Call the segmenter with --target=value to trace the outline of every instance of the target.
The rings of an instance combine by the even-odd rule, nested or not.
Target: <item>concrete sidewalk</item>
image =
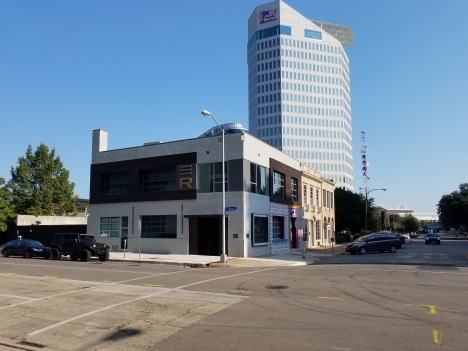
[[[285,266],[296,266],[301,265],[314,264],[327,257],[333,256],[331,249],[326,250],[316,249],[308,249],[303,259],[301,249],[292,249],[287,252],[257,257],[246,258],[228,257],[228,264],[219,264],[219,256],[189,255],[163,254],[155,254],[123,252],[110,252],[110,260],[115,261],[128,262],[149,263],[187,266],[199,268],[206,267],[262,267]],[[335,250],[335,255],[340,253]]]

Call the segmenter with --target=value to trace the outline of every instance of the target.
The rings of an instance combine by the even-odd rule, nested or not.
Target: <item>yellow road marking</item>
[[[452,244],[449,244],[450,246],[460,254],[466,258],[468,259],[468,254],[466,253],[462,250]]]
[[[116,284],[116,282],[107,280],[105,280],[102,282],[112,284]]]
[[[56,276],[44,276],[44,278],[52,279],[56,279],[58,277]]]
[[[434,315],[436,314],[436,310],[435,305],[418,305],[412,304],[408,304],[406,305],[410,306],[425,307],[430,309],[429,314]]]
[[[322,299],[337,300],[343,300],[343,298],[339,298],[327,297],[319,297],[317,298]]]
[[[155,287],[161,287],[164,285],[158,284],[143,284],[144,286]]]
[[[439,337],[439,332],[437,330],[433,330],[433,339],[436,344],[440,344]]]
[[[239,293],[244,293],[248,294],[251,292],[248,290],[241,290],[233,289],[229,291],[232,291],[230,292]]]

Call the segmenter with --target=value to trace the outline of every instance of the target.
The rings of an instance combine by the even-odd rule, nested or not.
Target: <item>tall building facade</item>
[[[350,28],[308,19],[280,0],[272,2],[256,7],[248,21],[248,42],[247,47],[249,99],[249,129],[251,134],[322,173],[325,178],[331,179],[340,187],[354,191],[352,144],[352,126],[349,71],[349,60],[344,49],[355,39]]]

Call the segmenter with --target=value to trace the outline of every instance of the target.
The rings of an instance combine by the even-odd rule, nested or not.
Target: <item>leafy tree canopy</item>
[[[365,199],[362,194],[357,194],[351,191],[340,188],[335,188],[335,213],[336,221],[335,228],[337,232],[347,231],[353,233],[359,233],[363,227],[364,229],[365,217]],[[372,203],[372,201],[368,201],[368,205]]]
[[[468,183],[463,183],[459,185],[459,190],[442,196],[437,205],[437,210],[439,215],[439,219],[443,222],[445,227],[453,227],[457,228],[461,225],[465,226],[465,229],[468,225]]]
[[[15,216],[14,207],[10,200],[10,193],[8,189],[5,185],[5,180],[0,177],[0,232],[3,232],[7,230],[7,225],[11,223],[11,222]]]
[[[34,152],[30,144],[24,157],[19,157],[17,168],[11,168],[11,179],[8,183],[8,187],[11,192],[11,198],[16,210],[18,214],[39,215],[59,215],[76,213],[75,197],[73,195],[75,184],[69,181],[69,171],[64,168],[60,158],[55,153],[55,149],[50,150],[45,144],[41,143]]]

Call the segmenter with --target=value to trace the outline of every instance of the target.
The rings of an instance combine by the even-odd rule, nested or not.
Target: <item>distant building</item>
[[[434,230],[439,230],[443,229],[443,225],[440,221],[437,213],[433,213],[415,212],[411,209],[407,209],[402,203],[395,209],[385,209],[386,215],[397,215],[404,216],[410,214],[417,219],[421,221],[425,221],[427,229]]]
[[[309,19],[280,0],[258,5],[253,11],[248,21],[247,55],[248,73],[249,127],[251,134],[318,171],[326,178],[331,179],[340,187],[354,191],[353,164],[352,120],[350,86],[350,64],[345,48],[354,41],[354,36],[350,27]]]

